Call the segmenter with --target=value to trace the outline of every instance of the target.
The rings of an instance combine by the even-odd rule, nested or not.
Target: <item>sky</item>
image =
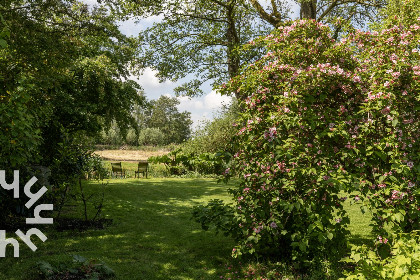
[[[180,102],[178,109],[181,111],[187,111],[191,113],[191,117],[193,121],[193,129],[198,128],[201,122],[207,120],[212,120],[218,111],[225,105],[230,104],[231,98],[227,96],[222,96],[213,90],[209,83],[207,83],[202,88],[205,94],[203,96],[191,98],[185,97],[177,97]],[[193,78],[193,74],[186,77],[186,78],[176,82],[167,81],[160,83],[154,70],[148,68],[144,70],[143,75],[139,77],[133,76],[130,79],[137,81],[142,87],[148,100],[157,99],[162,95],[171,96],[175,97],[173,90],[176,87]],[[120,27],[121,32],[128,36],[137,36],[139,32],[150,26],[154,23],[159,21],[160,17],[150,17],[145,19],[141,19],[138,23],[136,19],[131,19],[120,23]],[[287,0],[284,2],[289,2],[291,6],[292,18],[296,18],[297,16],[298,7],[294,1]],[[81,0],[90,5],[96,4],[96,0]]]

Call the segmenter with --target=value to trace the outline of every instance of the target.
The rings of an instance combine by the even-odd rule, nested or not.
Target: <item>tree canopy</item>
[[[146,118],[147,127],[151,129],[159,129],[163,133],[164,137],[163,144],[180,143],[189,138],[191,134],[191,128],[192,120],[191,122],[190,112],[185,111],[183,112],[179,112],[177,107],[180,103],[178,99],[162,95],[159,99],[150,101],[150,109]]]
[[[237,75],[241,66],[249,62],[261,53],[255,51],[247,53],[240,50],[243,45],[259,36],[268,34],[272,29],[281,25],[291,18],[289,5],[285,1],[273,0],[267,2],[255,0],[220,0],[164,1],[156,1],[156,6],[151,7],[148,1],[144,3],[132,2],[127,10],[143,17],[152,16],[159,16],[163,19],[142,32],[139,37],[142,50],[141,61],[141,67],[150,67],[158,72],[157,76],[162,80],[168,79],[174,81],[194,75],[193,79],[177,88],[175,93],[193,96],[203,93],[199,86],[210,80],[213,86],[225,81]],[[309,18],[331,23],[338,17],[343,18],[343,22],[352,21],[360,25],[370,20],[374,20],[378,9],[384,5],[385,0],[303,0],[297,1],[300,8],[300,18]]]
[[[90,7],[78,1],[47,0],[22,0],[18,1],[3,1],[0,7],[1,23],[0,62],[1,138],[1,165],[19,165],[27,162],[49,164],[57,153],[58,145],[62,140],[63,133],[80,133],[93,135],[103,127],[115,119],[121,127],[126,127],[133,121],[130,112],[133,104],[142,104],[142,99],[138,93],[140,86],[133,81],[127,80],[130,64],[136,56],[135,40],[124,36],[118,29],[115,16],[103,7]]]

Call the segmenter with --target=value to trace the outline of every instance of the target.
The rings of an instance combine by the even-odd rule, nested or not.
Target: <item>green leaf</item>
[[[377,151],[374,152],[374,153],[385,162],[387,158],[387,157],[384,153]]]
[[[329,232],[327,234],[327,238],[330,240],[332,240],[333,236],[334,237],[333,233]]]
[[[5,48],[9,45],[7,44],[6,40],[2,39],[0,39],[0,47]]]

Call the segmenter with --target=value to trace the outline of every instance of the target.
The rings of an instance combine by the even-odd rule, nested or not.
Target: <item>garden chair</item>
[[[115,163],[111,163],[112,170],[112,174],[113,176],[117,176],[119,174],[121,178],[125,177],[125,171],[122,167],[122,166],[121,162],[117,162]]]
[[[147,178],[148,170],[148,162],[146,161],[140,161],[138,164],[138,168],[136,172],[135,170],[135,179],[138,175],[138,178],[140,178],[140,173],[141,173],[144,175],[142,176]]]

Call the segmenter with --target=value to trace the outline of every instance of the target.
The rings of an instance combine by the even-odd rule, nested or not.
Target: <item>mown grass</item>
[[[204,232],[191,218],[192,206],[204,204],[211,199],[231,200],[226,191],[227,186],[210,179],[172,179],[111,179],[105,189],[105,202],[103,212],[104,217],[113,219],[113,224],[104,230],[73,231],[57,232],[47,228],[43,230],[49,238],[44,244],[33,237],[38,248],[38,252],[32,252],[22,243],[21,248],[21,258],[11,258],[12,252],[8,249],[8,258],[0,259],[0,279],[30,279],[34,267],[38,261],[48,261],[54,263],[71,260],[71,255],[81,255],[87,258],[103,261],[116,272],[117,279],[148,279],[153,280],[166,279],[218,279],[222,276],[232,272],[230,253],[234,244],[230,238],[210,232]],[[370,230],[368,223],[369,218],[360,214],[359,206],[347,204],[352,224],[351,229],[354,243],[363,242],[369,238]],[[98,190],[102,187],[100,183],[87,182],[87,190],[92,191]]]

